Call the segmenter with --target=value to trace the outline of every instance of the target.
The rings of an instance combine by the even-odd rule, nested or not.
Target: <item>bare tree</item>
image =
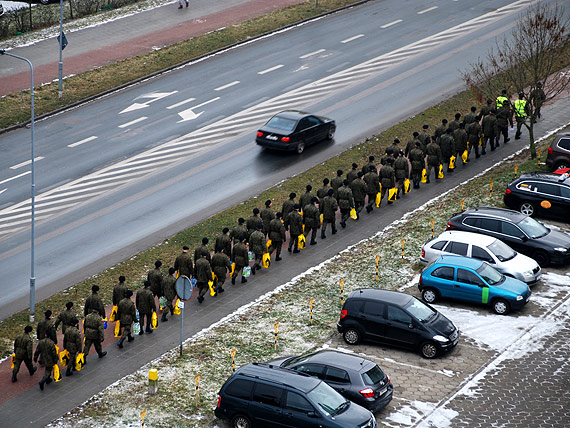
[[[523,94],[526,101],[526,119],[523,124],[529,133],[531,158],[537,157],[533,129],[533,125],[538,117],[541,105],[563,92],[570,85],[570,74],[561,72],[561,58],[567,54],[570,37],[567,33],[569,29],[569,21],[562,8],[538,2],[521,15],[510,35],[497,42],[496,48],[488,53],[485,61],[478,59],[477,63],[470,65],[470,70],[464,73],[463,77],[469,88],[473,90],[479,98],[494,98],[505,88],[509,94]],[[514,101],[510,99],[511,112],[514,112]]]

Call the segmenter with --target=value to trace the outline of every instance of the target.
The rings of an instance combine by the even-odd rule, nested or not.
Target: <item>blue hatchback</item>
[[[519,310],[529,301],[531,292],[527,284],[519,280],[504,275],[485,262],[475,259],[458,256],[445,255],[438,258],[422,272],[418,286],[424,301],[434,303],[440,298],[446,298],[479,303],[491,306],[495,313],[503,315],[512,310]]]

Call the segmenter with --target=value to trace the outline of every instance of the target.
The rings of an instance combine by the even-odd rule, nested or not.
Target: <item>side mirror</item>
[[[521,241],[524,242],[528,241],[528,237],[525,235],[524,235],[519,239],[523,240]]]
[[[311,418],[315,418],[320,417],[313,411],[309,411],[308,413],[307,411],[307,416]]]
[[[415,327],[413,323],[411,323],[408,325],[409,329],[414,329]]]

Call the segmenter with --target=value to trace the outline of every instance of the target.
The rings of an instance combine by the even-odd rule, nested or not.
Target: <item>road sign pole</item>
[[[180,356],[182,356],[182,352],[183,336],[183,329],[184,311],[184,303],[181,309],[180,324]],[[181,303],[183,303],[182,300]]]

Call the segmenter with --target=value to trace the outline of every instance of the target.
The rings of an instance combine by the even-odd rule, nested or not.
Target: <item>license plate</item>
[[[385,388],[380,391],[379,390],[378,396],[381,396],[386,393],[386,392],[388,388],[386,386]]]

